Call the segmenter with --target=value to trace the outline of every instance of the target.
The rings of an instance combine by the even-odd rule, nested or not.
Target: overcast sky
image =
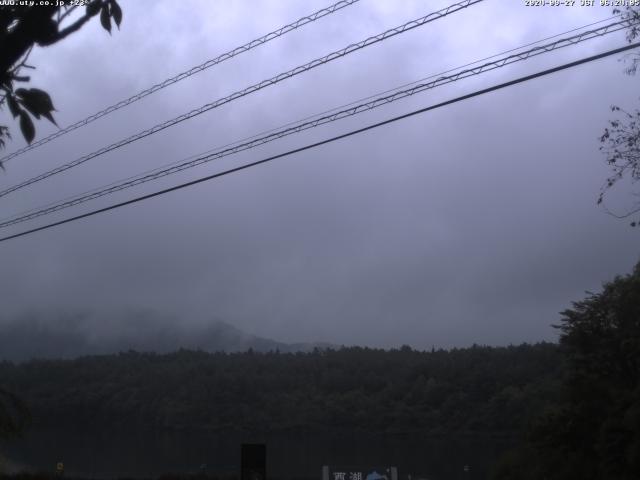
[[[598,142],[615,103],[633,110],[638,104],[638,78],[625,75],[619,55],[424,114],[363,134],[122,209],[0,244],[0,297],[6,319],[29,310],[110,312],[144,308],[172,315],[186,326],[219,318],[250,332],[283,341],[323,341],[388,347],[407,344],[420,348],[516,343],[555,339],[559,312],[616,275],[629,272],[640,257],[640,232],[596,207],[597,194],[608,173]],[[611,16],[611,7],[528,7],[520,0],[489,0],[228,104],[0,200],[0,216],[5,217],[166,164],[281,125],[500,52]],[[96,19],[65,42],[32,52],[32,86],[47,90],[55,101],[57,122],[63,127],[138,91],[327,5],[329,0],[123,1],[124,23],[110,38]],[[7,163],[0,185],[4,188],[240,89],[382,31],[447,6],[448,1],[363,1],[177,84]],[[625,44],[622,32],[453,84],[182,173],[1,232],[8,234],[232,167],[520,76]],[[623,185],[611,199],[612,209],[631,203],[631,188]],[[36,125],[38,139],[56,130],[42,121]],[[24,145],[16,127],[8,153]],[[12,125],[6,111],[1,119]]]

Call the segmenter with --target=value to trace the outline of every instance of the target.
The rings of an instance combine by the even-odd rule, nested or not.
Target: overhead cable
[[[210,153],[161,169],[157,169],[148,174],[132,178],[122,182],[111,184],[101,189],[82,194],[60,202],[0,221],[0,228],[5,228],[46,215],[139,185],[243,151],[262,145],[281,138],[345,118],[359,114],[416,94],[431,89],[499,68],[565,47],[575,45],[585,41],[612,33],[628,27],[627,22],[618,22],[588,31],[498,59],[472,68],[459,71],[453,75],[441,76],[430,82],[415,84],[411,87],[335,112],[307,121],[303,121],[292,126]]]
[[[461,96],[376,123],[339,135],[278,154],[247,164],[194,180],[122,202],[22,232],[0,238],[0,242],[6,241],[65,224],[146,200],[220,177],[288,156],[308,150],[365,132],[407,118],[485,94],[567,69],[639,47],[640,42],[631,44],[535,73]]]
[[[281,36],[353,4],[361,0],[341,0],[336,3],[290,23],[234,49],[220,55],[203,63],[154,85],[126,99],[120,101],[102,110],[57,131],[10,154],[0,158],[0,165],[26,152],[34,149],[70,132],[86,125],[113,112],[140,100],[145,97],[214,66],[264,44]]]
[[[119,141],[32,178],[0,191],[0,198],[15,191],[75,167],[99,156],[163,130],[230,102],[297,75],[345,56],[354,52],[426,24],[461,10],[485,0],[464,0],[432,13],[348,46],[317,59],[280,74],[210,103],[204,105],[198,108]]]

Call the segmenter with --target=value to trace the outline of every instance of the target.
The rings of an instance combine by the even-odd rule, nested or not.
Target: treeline
[[[243,429],[274,432],[294,429],[308,431],[346,430],[384,433],[417,432],[432,434],[467,433],[513,435],[523,432],[548,404],[556,402],[563,373],[563,358],[556,344],[542,343],[499,348],[476,346],[470,348],[422,352],[406,347],[389,351],[356,347],[300,353],[211,353],[183,350],[170,354],[128,352],[114,355],[84,357],[73,360],[32,361],[20,364],[0,363],[0,377],[3,385],[23,399],[31,411],[32,427],[93,428],[132,428],[201,430]]]

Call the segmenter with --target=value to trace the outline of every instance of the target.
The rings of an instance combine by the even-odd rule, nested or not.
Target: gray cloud
[[[604,214],[594,203],[607,171],[596,141],[607,121],[609,104],[637,105],[636,78],[625,76],[615,57],[497,92],[158,199],[0,245],[0,290],[6,317],[29,309],[102,312],[114,308],[148,308],[195,323],[216,317],[259,335],[284,341],[322,341],[390,346],[404,343],[419,347],[554,340],[558,312],[616,274],[627,272],[638,259],[638,232]],[[233,103],[103,157],[49,181],[0,200],[3,216],[159,166],[258,132],[524,43],[606,17],[609,9],[532,9],[515,2],[485,3]],[[95,23],[58,46],[34,53],[34,85],[51,91],[62,126],[321,6],[323,2],[206,2],[123,2],[125,23],[111,38]],[[366,1],[182,83],[11,162],[0,183],[8,185],[291,67],[445,5],[445,3]],[[86,206],[91,208],[253,160],[520,75],[622,44],[620,34],[428,92],[418,97],[235,156]],[[39,123],[39,136],[53,129]]]

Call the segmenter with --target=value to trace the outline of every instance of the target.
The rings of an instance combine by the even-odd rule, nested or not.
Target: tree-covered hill
[[[24,399],[33,413],[33,427],[128,428],[176,429],[244,429],[273,431],[293,429],[319,431],[343,429],[374,432],[420,432],[432,434],[470,432],[509,435],[521,432],[555,397],[562,374],[562,359],[557,345],[542,343],[498,348],[475,346],[470,348],[421,352],[406,347],[389,351],[364,348],[345,348],[337,350],[316,350],[311,353],[209,353],[183,350],[170,354],[136,353],[84,357],[73,360],[44,360],[15,364],[8,362],[0,363],[0,377],[6,387]]]

